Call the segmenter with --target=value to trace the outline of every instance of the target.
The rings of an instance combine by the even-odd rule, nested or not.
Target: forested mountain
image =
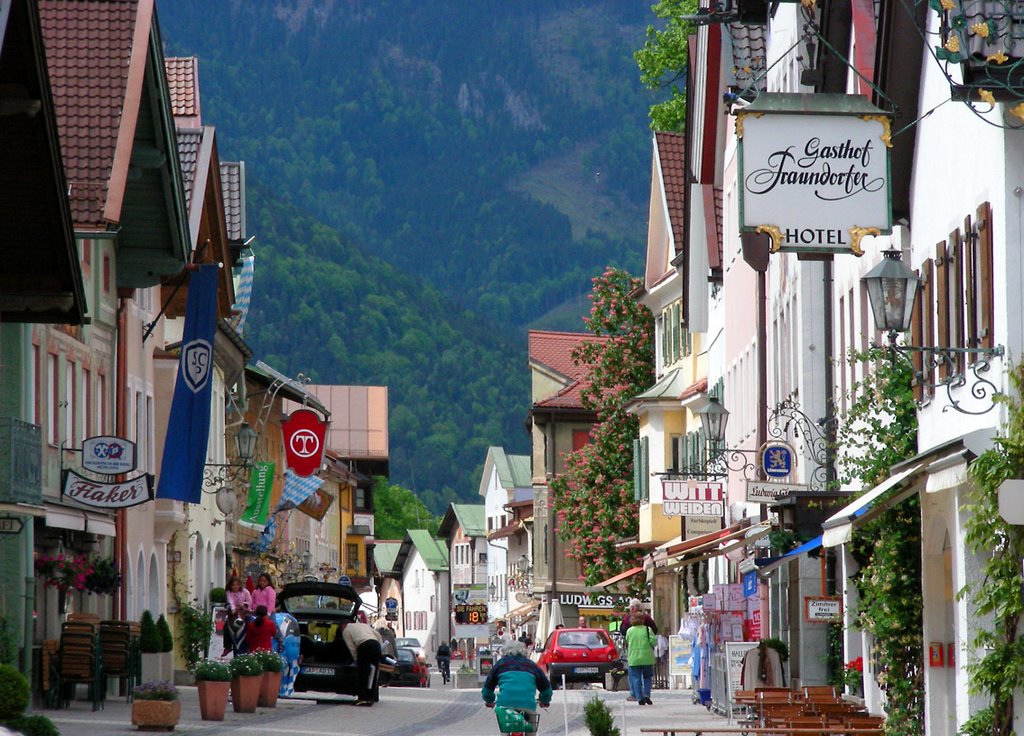
[[[524,327],[530,325],[577,329],[591,278],[609,264],[640,270],[651,156],[646,116],[650,100],[640,84],[632,52],[642,44],[650,0],[447,0],[432,2],[405,0],[174,0],[158,4],[168,54],[199,56],[204,121],[217,126],[222,159],[244,159],[255,196],[250,200],[250,230],[258,236],[255,310],[249,338],[257,352],[283,370],[307,373],[324,382],[389,384],[392,408],[392,479],[433,495],[427,503],[436,510],[444,496],[472,496],[488,443],[524,452],[528,439],[521,426],[529,403]]]

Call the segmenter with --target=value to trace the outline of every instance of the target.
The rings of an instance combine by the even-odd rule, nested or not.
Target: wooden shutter
[[[921,300],[923,315],[923,341],[919,344],[923,347],[932,347],[936,346],[935,329],[936,316],[935,271],[933,259],[927,259],[922,266],[922,288]],[[934,368],[931,360],[922,354],[922,377],[925,384],[924,391],[926,396],[930,394],[931,385],[935,383]]]
[[[947,300],[949,319],[950,341],[948,346],[958,348],[965,347],[964,332],[964,311],[963,304],[964,300],[962,252],[962,239],[960,230],[957,229],[950,233],[946,255],[947,265],[946,269],[949,289]],[[955,354],[953,371],[963,376],[965,369],[964,354]]]
[[[991,204],[985,201],[977,210],[978,250],[978,261],[977,266],[978,276],[979,326],[978,332],[979,346],[985,348],[992,348],[994,344],[994,305],[993,282],[993,240]]]
[[[950,347],[949,276],[949,271],[947,267],[946,250],[946,242],[941,242],[936,245],[935,268],[935,283],[934,296],[936,307],[936,324],[937,328],[936,341],[936,347]],[[947,379],[950,373],[950,365],[944,360],[939,367],[938,376],[940,381]]]
[[[923,278],[918,296],[913,306],[911,322],[911,344],[915,346],[923,346],[925,323],[924,317],[926,300],[925,284]],[[912,381],[914,397],[917,402],[922,402],[926,395],[923,380],[924,354],[920,352],[910,352],[910,358],[914,373]],[[922,276],[920,272],[915,270],[915,275]]]
[[[977,276],[977,233],[974,227],[972,218],[969,214],[964,221],[962,256],[963,275],[965,292],[964,297],[965,346],[969,348],[978,347],[978,310],[977,297],[978,293]]]
[[[641,502],[641,492],[642,488],[641,481],[641,439],[633,439],[633,474],[634,496],[634,501]]]

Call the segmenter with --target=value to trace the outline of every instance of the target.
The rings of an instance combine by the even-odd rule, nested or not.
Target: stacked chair
[[[98,617],[85,614],[76,614],[69,617],[62,627],[57,664],[54,672],[57,692],[57,707],[66,707],[70,704],[76,685],[86,684],[89,689],[89,698],[94,711],[103,707],[104,694],[102,656],[99,633],[100,626]]]
[[[102,682],[105,690],[108,678],[116,677],[121,679],[128,701],[131,702],[133,686],[141,683],[141,656],[139,642],[139,624],[135,622],[113,621],[101,621],[99,629],[102,671]]]

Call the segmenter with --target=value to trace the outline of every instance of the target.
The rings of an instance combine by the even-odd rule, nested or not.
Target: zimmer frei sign
[[[829,94],[763,94],[737,113],[736,128],[739,141],[740,214],[742,231],[766,233],[771,237],[771,251],[862,254],[861,238],[891,233],[890,153],[891,147],[889,116],[860,96]]]

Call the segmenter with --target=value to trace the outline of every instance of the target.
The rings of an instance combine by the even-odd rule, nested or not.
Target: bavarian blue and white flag
[[[157,498],[200,504],[203,475],[209,437],[213,360],[213,348],[216,325],[218,265],[202,264],[190,277],[181,353],[169,418],[157,492]]]
[[[285,471],[285,481],[281,499],[275,513],[297,507],[318,490],[324,481],[316,476],[301,477],[296,475],[289,469]]]
[[[260,553],[264,553],[268,551],[273,543],[277,529],[277,515],[273,514],[258,538],[250,544],[250,548],[255,552]]]
[[[243,334],[245,325],[250,307],[254,280],[254,254],[242,259],[242,268],[236,288],[236,301],[233,308],[238,314],[229,321],[239,334]]]

